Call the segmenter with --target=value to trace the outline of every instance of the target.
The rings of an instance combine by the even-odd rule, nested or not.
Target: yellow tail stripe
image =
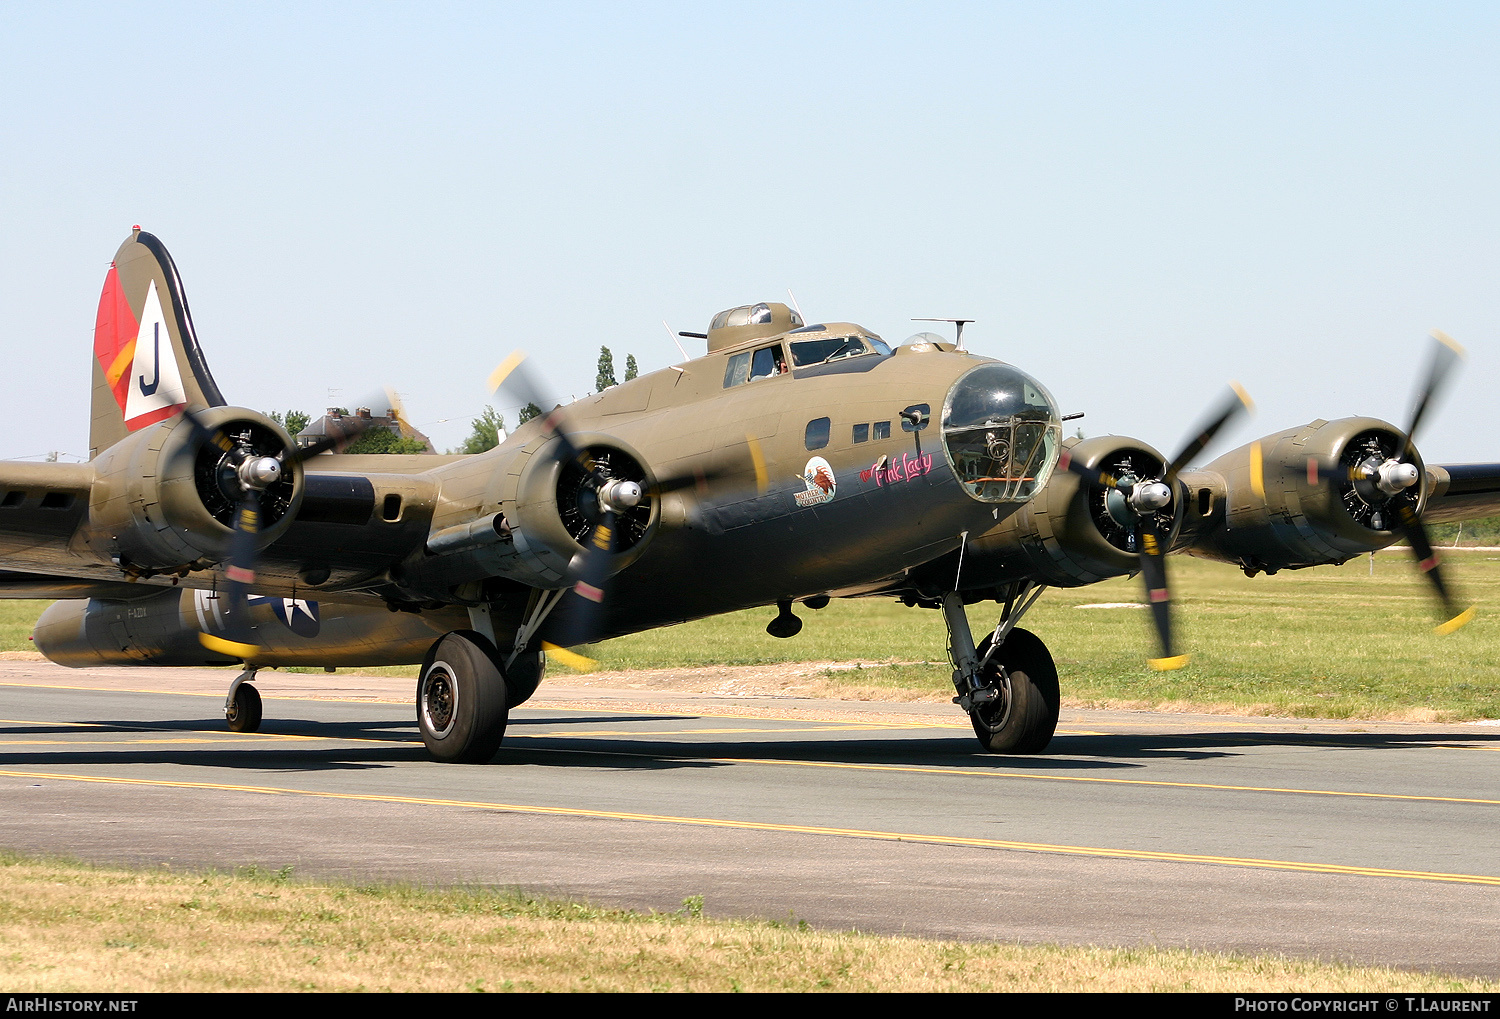
[[[133,361],[136,343],[134,339],[124,345],[105,373],[107,382],[112,387],[118,382],[121,377],[129,368]]]

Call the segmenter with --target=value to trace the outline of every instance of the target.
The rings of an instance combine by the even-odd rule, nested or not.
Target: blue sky
[[[914,316],[970,316],[970,348],[1014,362],[1042,380],[1088,432],[1133,434],[1171,453],[1231,377],[1250,388],[1260,412],[1216,448],[1312,419],[1361,413],[1404,421],[1431,327],[1446,329],[1471,352],[1463,373],[1421,437],[1425,455],[1437,461],[1500,460],[1494,396],[1500,377],[1500,7],[1492,4],[460,4],[182,5],[0,5],[0,177],[10,240],[0,251],[0,293],[11,316],[12,384],[0,457],[85,451],[92,316],[109,258],[134,222],[159,235],[178,260],[207,357],[230,401],[262,409],[322,409],[333,387],[345,401],[390,382],[440,446],[457,445],[486,399],[482,379],[515,346],[530,350],[561,392],[587,392],[601,343],[653,370],[681,358],[660,324],[701,331],[718,309],[795,294],[811,320],[854,320],[897,342],[922,328]]]

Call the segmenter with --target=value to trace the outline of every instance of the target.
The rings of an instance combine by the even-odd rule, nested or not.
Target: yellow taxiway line
[[[1054,844],[930,834],[667,815],[365,793],[344,793],[266,786],[139,779],[0,769],[0,775],[20,778],[91,783],[238,792],[410,805],[423,805],[593,819],[643,822],[793,834],[870,839],[874,840],[1157,862],[1192,863],[1354,876],[1398,878],[1500,887],[1500,876],[1432,872],[1323,863]]]
[[[1362,799],[1500,806],[1500,799],[1304,788],[1247,786],[1228,784],[1047,774],[987,769],[764,758],[678,757],[671,759],[688,762],[809,768],[820,768],[1002,780],[1058,782],[1157,788],[1340,797]],[[0,730],[0,746],[64,746],[182,744],[221,744],[251,742],[330,742],[400,746],[418,746],[421,740],[269,733],[241,734],[227,732],[194,737],[113,740],[82,738],[71,740],[8,739]],[[640,732],[621,730],[577,732],[507,733],[507,739],[541,739],[609,737],[651,737],[685,735],[860,730],[860,725],[817,725],[804,727],[773,729],[734,728]],[[625,757],[659,757],[628,751],[604,751],[537,748],[540,752]],[[147,732],[160,729],[135,729],[115,723],[65,723],[71,726]],[[32,720],[0,719],[0,724],[37,725],[62,724]],[[1460,747],[1456,749],[1500,749],[1488,747]]]

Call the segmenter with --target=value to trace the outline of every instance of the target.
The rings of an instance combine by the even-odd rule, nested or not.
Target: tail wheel
[[[997,753],[1028,754],[1043,752],[1054,734],[1060,710],[1060,693],[1056,669],[1052,658],[1044,643],[1029,631],[1017,628],[1012,630],[998,651],[983,667],[980,678],[999,689],[1001,695],[993,701],[975,708],[971,715],[974,731],[986,750]],[[983,661],[992,645],[992,635],[985,637],[976,650]]]
[[[262,720],[263,714],[262,699],[257,689],[247,683],[243,683],[235,690],[233,700],[225,711],[228,728],[235,732],[257,732]]]
[[[478,633],[455,631],[438,640],[429,652],[418,680],[416,702],[419,727],[426,749],[436,760],[461,763],[486,763],[501,745],[508,718],[506,683],[489,650],[488,641]]]

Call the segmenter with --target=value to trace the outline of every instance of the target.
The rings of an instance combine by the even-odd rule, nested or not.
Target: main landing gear
[[[969,714],[974,730],[984,748],[994,753],[1027,754],[1043,752],[1053,735],[1059,717],[1060,697],[1056,667],[1044,643],[1032,633],[1014,625],[1042,592],[1042,586],[1024,586],[1007,599],[1006,610],[995,630],[975,647],[961,596],[953,591],[943,597],[942,607],[949,634],[949,655],[955,667],[953,679],[957,692],[954,701]]]
[[[507,725],[510,702],[506,680],[492,642],[476,631],[459,630],[445,635],[432,646],[426,657],[417,683],[416,706],[421,737],[430,755],[441,761],[461,763],[487,763],[499,748]]]

